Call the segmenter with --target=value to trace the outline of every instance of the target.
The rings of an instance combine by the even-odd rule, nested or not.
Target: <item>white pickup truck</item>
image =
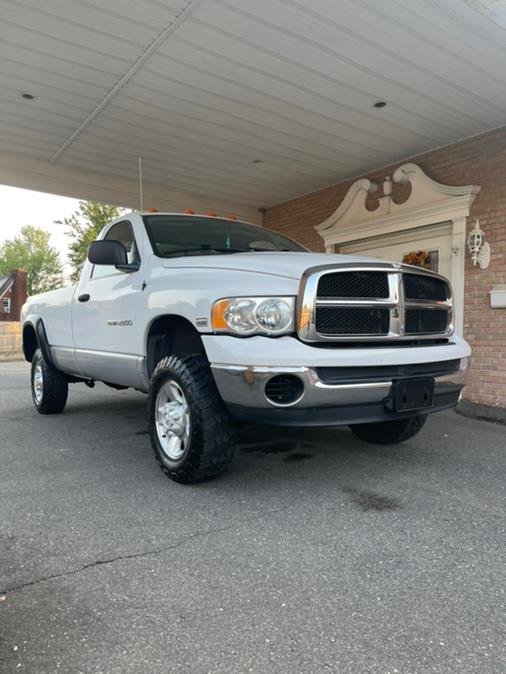
[[[98,240],[92,243],[77,286],[68,287],[29,298],[22,311],[23,346],[26,359],[31,363],[32,396],[36,408],[42,415],[64,411],[69,383],[101,381],[115,388],[132,387],[149,394],[149,428],[153,449],[163,470],[174,481],[190,483],[217,475],[227,468],[233,456],[233,429],[236,421],[298,426],[347,425],[362,440],[387,444],[408,440],[421,429],[429,413],[455,406],[464,385],[470,346],[454,333],[451,286],[445,278],[420,268],[356,257],[312,253],[291,240],[271,230],[232,219],[198,215],[148,212],[127,214],[105,227]]]

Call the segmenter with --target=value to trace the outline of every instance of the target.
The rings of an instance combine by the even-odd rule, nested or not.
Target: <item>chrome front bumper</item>
[[[221,397],[227,404],[249,408],[265,409],[280,408],[313,408],[350,406],[383,402],[389,396],[392,385],[392,379],[361,383],[329,384],[324,382],[319,378],[315,368],[308,367],[244,366],[216,363],[211,365],[215,381]],[[281,374],[291,374],[301,379],[304,386],[304,392],[296,402],[285,405],[274,403],[265,396],[265,385],[272,377]],[[460,370],[434,378],[435,384],[434,396],[458,390],[465,385],[467,372],[467,358],[462,358]]]

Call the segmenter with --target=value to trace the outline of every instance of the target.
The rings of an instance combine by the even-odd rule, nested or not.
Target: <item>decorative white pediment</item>
[[[412,163],[407,163],[397,168],[391,179],[388,175],[383,183],[383,196],[378,198],[376,208],[370,210],[366,206],[368,196],[377,192],[378,185],[367,179],[357,180],[349,189],[345,197],[337,209],[324,222],[314,227],[325,241],[326,246],[399,230],[467,217],[471,206],[481,188],[475,185],[459,186],[447,186],[433,180],[423,172],[420,167]],[[411,190],[408,198],[401,203],[396,203],[392,197],[393,182],[401,184],[410,183]]]
[[[412,163],[406,163],[395,170],[391,180],[388,175],[383,182],[383,195],[377,199],[375,207],[371,210],[366,207],[368,196],[376,193],[378,185],[367,179],[361,179],[352,184],[340,205],[325,221],[315,227],[319,234],[324,239],[327,252],[334,252],[336,247],[350,242],[442,223],[451,224],[452,238],[451,246],[452,256],[451,279],[455,294],[455,319],[457,334],[463,334],[464,283],[466,238],[466,221],[472,204],[482,187],[476,185],[458,186],[449,186],[438,183],[426,175],[419,166]],[[411,188],[408,198],[401,203],[396,203],[392,196],[394,183],[402,184],[409,183]]]

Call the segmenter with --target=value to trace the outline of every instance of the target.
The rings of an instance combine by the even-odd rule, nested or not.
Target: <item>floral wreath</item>
[[[416,251],[413,251],[403,256],[403,263],[420,267],[427,269],[431,269],[431,254],[427,251],[420,250]]]

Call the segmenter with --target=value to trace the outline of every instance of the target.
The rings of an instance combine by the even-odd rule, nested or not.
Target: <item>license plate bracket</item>
[[[429,377],[422,377],[420,378],[393,380],[390,396],[385,400],[387,408],[395,412],[401,412],[416,411],[431,407],[433,405],[434,385],[434,379]]]

